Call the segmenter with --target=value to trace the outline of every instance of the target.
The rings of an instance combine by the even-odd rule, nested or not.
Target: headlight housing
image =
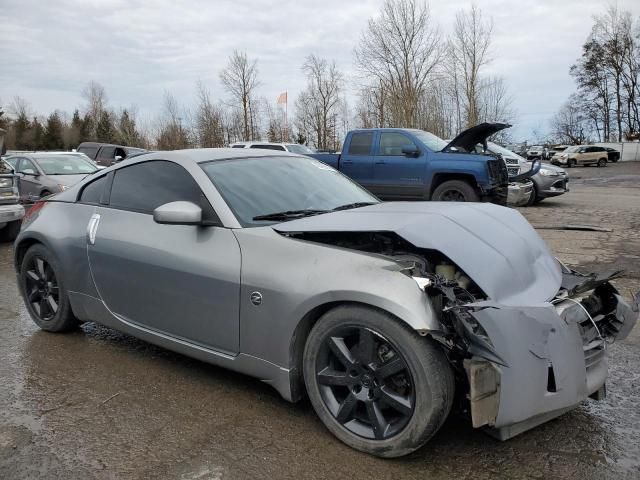
[[[559,173],[556,171],[548,169],[542,168],[539,171],[539,173],[543,176],[559,176]]]
[[[58,183],[58,187],[59,187],[61,191],[64,191],[68,189],[69,187],[70,186],[59,184]]]
[[[4,178],[0,178],[0,188],[2,188],[11,187],[13,184],[13,179],[10,177],[2,177]]]

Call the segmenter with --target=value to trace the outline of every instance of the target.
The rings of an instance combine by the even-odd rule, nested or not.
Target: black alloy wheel
[[[339,423],[355,435],[369,439],[381,440],[393,437],[405,427],[414,413],[415,403],[415,396],[413,379],[406,361],[386,338],[370,329],[362,326],[351,326],[338,329],[327,336],[320,350],[316,364],[316,380],[320,387],[320,394],[327,408]]]
[[[465,202],[465,198],[461,191],[455,189],[451,189],[444,192],[441,196],[441,201]]]
[[[598,160],[597,166],[600,167],[606,167],[607,163],[607,160],[603,158],[602,158]]]
[[[25,278],[25,291],[26,299],[39,319],[45,322],[53,319],[58,311],[59,307],[59,288],[55,273],[45,259],[39,256],[32,256],[26,265]]]
[[[41,329],[52,332],[63,332],[71,330],[77,326],[79,322],[73,313],[70,302],[61,273],[61,269],[56,258],[47,247],[41,244],[35,244],[28,249],[22,260],[19,275],[19,288],[28,311],[33,320]]]

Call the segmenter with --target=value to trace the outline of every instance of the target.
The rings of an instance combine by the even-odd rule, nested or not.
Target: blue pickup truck
[[[493,155],[477,153],[477,144],[486,145],[487,138],[510,125],[502,123],[483,123],[462,132],[449,143],[424,130],[389,128],[364,129],[350,131],[346,136],[341,154],[317,154],[309,155],[336,168],[384,200],[488,201],[500,204],[506,204],[509,180],[506,166],[503,160]]]

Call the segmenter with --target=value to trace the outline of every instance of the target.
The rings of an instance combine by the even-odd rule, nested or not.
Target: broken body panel
[[[606,344],[626,337],[638,319],[638,295],[629,305],[609,282],[618,275],[583,275],[568,269],[553,257],[540,237],[518,212],[487,204],[432,203],[410,203],[379,204],[353,210],[297,220],[273,226],[276,231],[293,238],[386,255],[407,266],[405,273],[412,276],[425,293],[425,302],[430,304],[435,315],[419,333],[431,336],[443,345],[464,389],[474,427],[486,427],[495,437],[505,440],[564,413],[590,396],[603,397],[607,373]]]

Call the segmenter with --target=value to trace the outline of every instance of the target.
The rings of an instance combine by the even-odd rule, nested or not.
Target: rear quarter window
[[[84,186],[80,194],[79,202],[86,203],[99,204],[101,200],[105,187],[107,180],[107,175],[103,175],[103,176],[91,182]]]

